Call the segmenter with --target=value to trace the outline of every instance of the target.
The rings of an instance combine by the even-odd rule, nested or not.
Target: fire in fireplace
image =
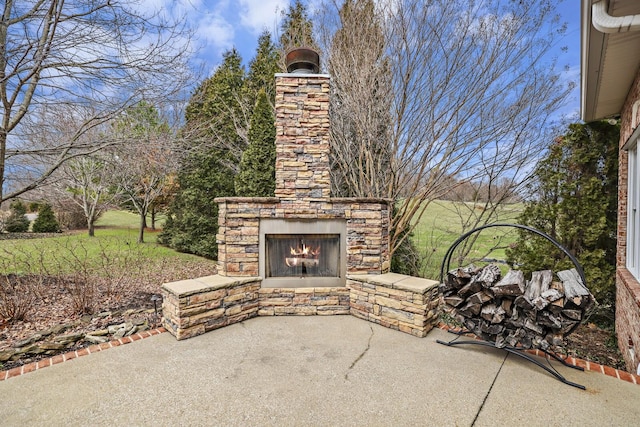
[[[293,235],[269,234],[265,236],[266,242],[266,277],[340,277],[340,253],[339,234],[313,234]]]
[[[290,221],[273,219],[261,221],[260,230],[260,268],[263,279],[263,286],[280,287],[331,286],[343,286],[345,281],[346,259],[346,228],[344,222],[335,220],[310,222],[304,221]]]

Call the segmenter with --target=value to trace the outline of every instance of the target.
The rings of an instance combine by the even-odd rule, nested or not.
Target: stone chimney
[[[276,167],[275,178],[276,182],[275,195],[283,201],[304,200],[328,198],[330,194],[329,137],[329,92],[330,76],[325,74],[313,74],[318,65],[306,67],[298,61],[292,64],[288,55],[288,69],[293,72],[282,74],[276,74],[276,94],[275,99],[276,119]]]

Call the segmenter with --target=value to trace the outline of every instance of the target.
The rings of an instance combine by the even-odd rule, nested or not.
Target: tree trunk
[[[151,229],[155,231],[156,229],[155,222],[156,224],[156,210],[154,205],[151,209]]]
[[[94,223],[93,221],[89,221],[88,224],[88,234],[90,237],[94,237],[95,235],[95,228]]]
[[[4,129],[5,123],[3,123],[3,127],[0,131],[0,207],[2,206],[3,198],[3,190],[5,178],[5,167],[6,147],[7,135]]]
[[[143,210],[140,215],[140,225],[137,243],[144,243],[144,230],[146,226],[146,210]]]

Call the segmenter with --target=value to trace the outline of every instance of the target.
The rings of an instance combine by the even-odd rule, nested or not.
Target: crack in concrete
[[[495,383],[501,371],[501,370],[505,363],[509,355],[509,353],[507,352],[489,388],[476,414],[472,423],[471,422],[471,427],[473,427],[475,424],[480,414]]]
[[[349,373],[355,366],[365,355],[369,350],[371,346],[371,341],[373,337],[374,333],[373,326],[369,325],[371,333],[368,340],[366,348],[364,350],[352,363],[345,374],[344,377],[345,380],[348,380]]]

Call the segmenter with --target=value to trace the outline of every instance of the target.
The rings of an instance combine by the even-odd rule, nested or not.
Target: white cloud
[[[234,26],[219,13],[206,12],[200,16],[197,21],[196,34],[198,39],[204,42],[208,45],[212,45],[217,48],[222,49],[228,48],[232,46],[235,35],[235,31]]]
[[[240,10],[239,12],[241,24],[248,29],[254,34],[259,34],[265,29],[272,31],[279,20],[281,11],[288,9],[289,0],[240,0]]]

